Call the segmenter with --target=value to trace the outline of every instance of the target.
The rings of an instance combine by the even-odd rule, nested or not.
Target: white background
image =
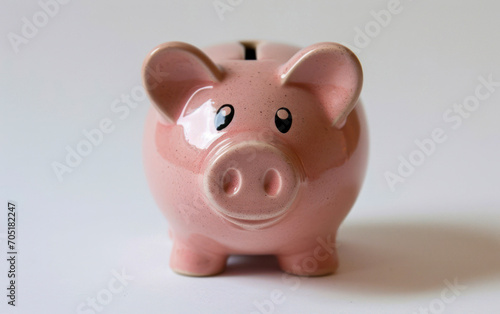
[[[498,1],[421,1],[401,0],[400,13],[391,15],[390,23],[377,29],[371,12],[386,9],[389,1],[232,1],[232,9],[219,16],[212,1],[70,1],[39,28],[37,34],[16,48],[9,40],[9,32],[22,36],[23,17],[31,21],[42,9],[37,2],[2,0],[0,14],[0,253],[0,313],[79,313],[93,313],[87,301],[92,297],[107,303],[99,308],[99,313],[252,313],[462,313],[498,313],[500,309],[500,214],[499,207],[500,147],[500,86],[456,127],[443,119],[443,114],[473,95],[481,77],[500,81],[500,22]],[[339,233],[340,270],[334,276],[284,281],[275,261],[269,257],[231,258],[226,273],[212,278],[190,278],[175,274],[167,267],[171,244],[167,236],[168,225],[150,195],[142,169],[141,141],[148,101],[143,101],[125,117],[111,110],[112,103],[141,84],[140,69],[144,57],[155,46],[166,41],[185,41],[200,47],[242,39],[264,39],[304,46],[323,41],[341,42],[356,48],[357,29],[372,26],[368,43],[356,51],[364,67],[365,81],[362,94],[369,121],[371,148],[369,169],[362,193]],[[73,149],[84,137],[82,131],[96,128],[104,117],[111,120],[115,128],[71,173],[65,173],[60,183],[50,164],[64,161],[68,144]],[[16,309],[7,306],[6,220],[8,200],[16,201],[18,213],[18,297]],[[443,129],[447,138],[392,192],[383,174],[389,171],[398,174],[399,156],[406,158],[418,148],[413,141],[430,137],[435,128]],[[129,278],[115,293],[109,292],[108,284],[123,270]],[[269,304],[273,293],[282,293],[281,304]],[[455,281],[462,287],[454,294],[446,285]]]

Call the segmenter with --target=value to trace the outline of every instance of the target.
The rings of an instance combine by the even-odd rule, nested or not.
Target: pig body
[[[198,276],[214,275],[224,270],[227,258],[231,254],[256,255],[275,255],[284,271],[299,275],[322,275],[334,272],[338,265],[335,243],[337,230],[353,205],[361,187],[365,172],[368,146],[365,116],[358,98],[362,82],[361,68],[355,56],[343,46],[331,43],[317,44],[301,50],[291,46],[264,42],[242,43],[215,46],[202,51],[185,43],[167,43],[153,50],[146,60],[143,69],[144,82],[153,103],[147,118],[144,140],[144,161],[146,174],[153,196],[167,219],[173,243],[170,264],[173,270],[182,274]],[[249,49],[255,60],[244,60]]]

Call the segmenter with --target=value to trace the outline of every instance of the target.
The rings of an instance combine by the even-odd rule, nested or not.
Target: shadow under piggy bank
[[[500,275],[500,238],[469,226],[428,223],[391,223],[373,224],[347,224],[340,229],[338,237],[338,252],[341,266],[333,276],[307,278],[307,285],[312,288],[336,290],[345,293],[349,291],[364,294],[379,294],[412,293],[429,290],[439,290],[446,286],[445,280],[467,286],[473,283]],[[236,257],[230,259],[225,275],[267,274],[275,277],[279,268],[276,260],[268,255],[260,257]]]

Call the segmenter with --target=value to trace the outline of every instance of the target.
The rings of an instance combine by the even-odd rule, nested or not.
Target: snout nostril
[[[241,175],[238,170],[232,168],[227,170],[222,179],[222,187],[224,191],[227,195],[233,195],[237,193],[240,187],[241,183]]]
[[[282,184],[282,180],[280,175],[277,170],[273,169],[270,169],[265,173],[264,178],[264,189],[267,195],[271,196],[275,196],[280,192]]]
[[[218,215],[232,223],[245,229],[249,226],[270,226],[285,216],[295,201],[301,183],[299,174],[300,168],[296,168],[299,163],[293,152],[278,143],[274,145],[255,140],[246,140],[232,144],[221,143],[222,147],[218,148],[207,156],[205,172],[202,177],[203,190],[211,209]]]

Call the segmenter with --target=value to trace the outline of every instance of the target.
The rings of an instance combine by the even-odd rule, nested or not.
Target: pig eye
[[[215,126],[218,131],[219,131],[225,128],[229,125],[232,120],[234,116],[234,110],[233,106],[229,104],[225,104],[218,109],[216,113],[215,120]]]
[[[283,108],[278,109],[275,115],[275,124],[278,130],[282,133],[287,133],[291,127],[292,123],[292,116],[290,112],[287,108],[281,107]]]

